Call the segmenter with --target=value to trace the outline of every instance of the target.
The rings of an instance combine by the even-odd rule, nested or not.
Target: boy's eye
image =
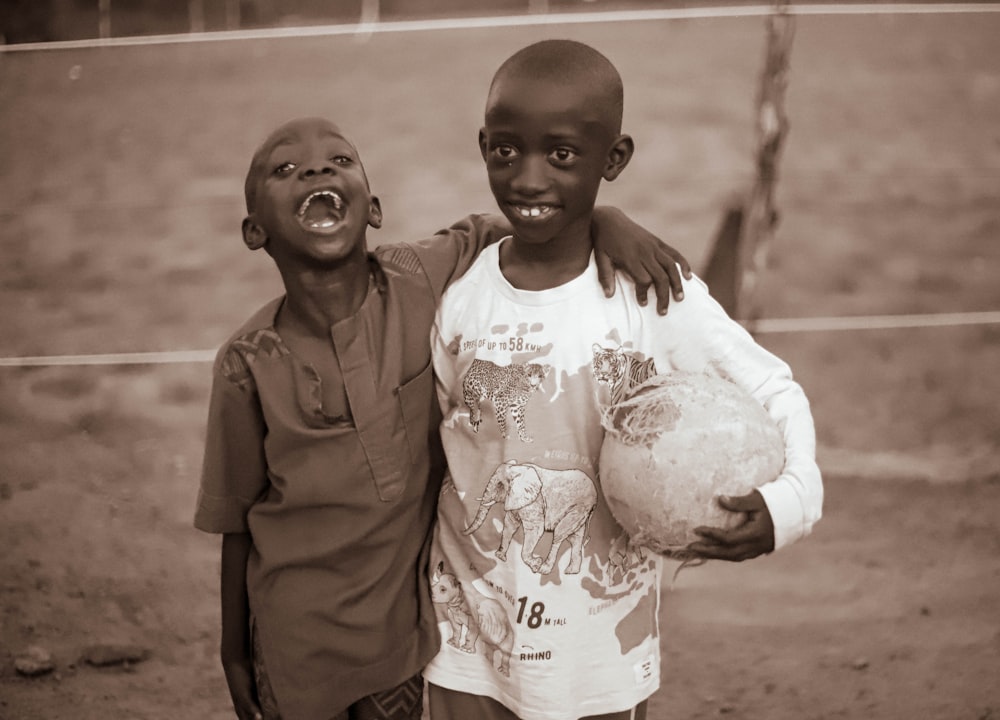
[[[330,160],[336,164],[345,165],[353,163],[353,158],[345,155],[335,155]]]
[[[286,175],[294,171],[295,167],[296,167],[294,163],[288,162],[284,162],[276,166],[274,170],[274,174],[281,175]]]
[[[557,147],[550,153],[550,157],[558,163],[569,163],[576,159],[577,153],[574,149],[567,147]]]
[[[493,149],[493,153],[498,159],[506,161],[511,161],[517,157],[518,153],[517,149],[511,145],[507,144],[498,144]]]

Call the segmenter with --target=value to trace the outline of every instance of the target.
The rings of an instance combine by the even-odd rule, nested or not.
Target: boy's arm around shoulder
[[[794,380],[788,364],[762,347],[709,296],[707,288],[700,279],[685,283],[686,300],[671,307],[667,318],[674,318],[670,330],[676,340],[672,350],[672,364],[680,369],[716,372],[735,382],[761,403],[780,430],[785,444],[785,464],[778,478],[739,498],[719,499],[722,506],[735,512],[747,512],[748,521],[734,529],[698,528],[704,540],[690,547],[704,557],[741,560],[779,549],[808,535],[822,514],[823,490],[821,474],[816,461],[815,427],[809,403],[801,386]]]
[[[646,306],[649,287],[654,286],[657,300],[657,312],[661,315],[666,314],[672,295],[678,302],[684,298],[682,276],[691,280],[692,274],[690,265],[685,257],[675,249],[632,220],[619,209],[608,206],[599,206],[594,208],[591,227],[599,279],[607,297],[613,297],[616,288],[615,269],[619,269],[633,281],[637,301],[642,306]]]
[[[672,294],[677,300],[683,299],[682,276],[691,278],[691,266],[682,254],[630,219],[617,208],[602,206],[594,209],[592,226],[600,283],[609,297],[615,293],[615,268],[620,269],[633,280],[639,305],[645,305],[650,285],[656,290],[658,312],[665,314]],[[510,235],[512,228],[506,218],[495,214],[475,214],[469,215],[431,237],[411,245],[429,278],[438,300],[446,287],[466,272],[485,247]],[[385,251],[392,252],[390,245]]]
[[[387,253],[411,251],[415,253],[429,280],[437,303],[448,285],[466,272],[485,247],[511,234],[511,226],[501,214],[470,214],[446,228],[438,231],[432,236],[416,242],[384,246],[380,250]]]

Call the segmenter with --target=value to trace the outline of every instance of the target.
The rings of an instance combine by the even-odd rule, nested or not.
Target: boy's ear
[[[487,137],[485,127],[484,127],[479,130],[478,140],[481,154],[485,162],[486,161],[488,152],[487,151],[488,146],[487,143]]]
[[[377,229],[381,227],[383,218],[379,197],[372,195],[369,200],[369,211],[368,224],[372,227]]]
[[[262,248],[266,245],[267,239],[266,233],[262,227],[255,222],[252,218],[248,216],[243,220],[242,227],[242,231],[244,242],[250,250],[257,250]]]
[[[623,134],[616,139],[609,151],[606,165],[603,174],[603,178],[608,181],[612,181],[618,177],[620,173],[624,170],[634,153],[634,143],[632,138],[628,134]]]

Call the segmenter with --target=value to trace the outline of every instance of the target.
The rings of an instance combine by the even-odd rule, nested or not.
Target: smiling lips
[[[332,228],[343,219],[343,209],[345,205],[343,198],[337,192],[330,190],[321,190],[312,193],[303,200],[296,214],[299,221],[304,227],[313,230],[326,230]]]
[[[536,205],[530,206],[524,205],[512,204],[514,211],[521,217],[525,219],[540,219],[547,218],[555,209],[552,205]]]

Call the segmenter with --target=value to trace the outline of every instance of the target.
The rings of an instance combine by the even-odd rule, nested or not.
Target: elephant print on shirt
[[[524,563],[535,573],[546,574],[552,571],[563,542],[568,541],[571,547],[570,560],[564,572],[568,574],[578,574],[581,570],[583,554],[590,519],[597,502],[597,491],[594,481],[580,469],[555,470],[528,463],[521,463],[511,460],[498,466],[486,484],[476,516],[464,532],[465,536],[476,532],[485,520],[492,506],[502,501],[505,512],[501,540],[495,556],[502,561],[506,561],[507,550],[514,535],[519,528],[523,529],[521,556]],[[551,546],[545,559],[534,554],[534,549],[545,532],[552,533]]]
[[[451,627],[451,637],[447,640],[448,644],[470,654],[475,653],[477,641],[482,641],[485,655],[493,666],[502,674],[509,677],[509,665],[514,641],[512,628],[505,610],[497,600],[483,596],[467,582],[467,590],[454,574],[445,572],[443,561],[436,568],[431,579],[431,598],[433,603],[444,607],[444,613]],[[497,662],[497,652],[501,656]]]
[[[533,441],[527,432],[525,418],[525,407],[532,392],[539,389],[544,378],[551,368],[547,365],[532,363],[500,366],[488,360],[474,359],[465,376],[463,383],[463,399],[470,412],[469,422],[474,431],[478,433],[481,417],[480,402],[488,399],[494,406],[496,419],[502,436],[507,439],[507,414],[512,414],[516,425],[519,439],[527,443]]]

